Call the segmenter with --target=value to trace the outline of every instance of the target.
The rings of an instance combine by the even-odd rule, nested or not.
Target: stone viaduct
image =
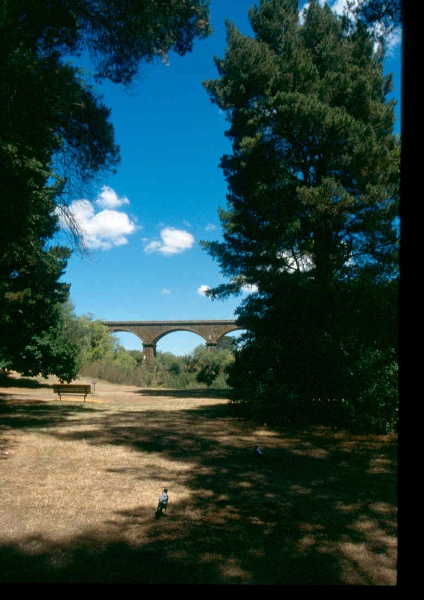
[[[199,335],[205,340],[207,349],[215,349],[220,339],[229,332],[241,329],[236,320],[188,320],[184,321],[104,321],[103,323],[112,332],[130,332],[135,334],[142,341],[143,347],[143,361],[147,362],[156,355],[156,346],[159,340],[169,333],[177,331],[188,331]]]

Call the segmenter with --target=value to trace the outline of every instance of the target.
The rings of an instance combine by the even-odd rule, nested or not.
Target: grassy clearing
[[[41,582],[221,584],[320,584],[392,586],[396,584],[397,548],[396,466],[397,443],[396,436],[357,436],[317,427],[302,431],[265,425],[258,427],[232,417],[221,393],[157,391],[98,383],[95,396],[58,401],[44,380],[5,379],[0,394],[0,582]],[[170,502],[167,516],[158,520],[153,519],[158,497],[163,487],[169,487]],[[267,451],[267,461],[259,464],[252,455],[255,442]]]

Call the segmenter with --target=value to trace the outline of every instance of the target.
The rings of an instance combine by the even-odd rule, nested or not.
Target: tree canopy
[[[87,80],[84,72],[70,62],[70,58],[87,52],[93,61],[95,77],[127,85],[135,78],[143,62],[160,61],[171,49],[181,55],[191,51],[195,40],[209,35],[208,2],[197,0],[178,0],[171,2],[160,0],[47,0],[3,0],[0,9],[0,70],[2,75],[0,85],[0,162],[2,177],[0,192],[0,322],[1,333],[0,356],[5,365],[21,365],[25,356],[28,366],[31,359],[25,348],[36,346],[36,341],[58,323],[57,305],[68,298],[69,285],[61,282],[70,253],[69,248],[53,246],[53,238],[58,229],[59,210],[78,236],[78,224],[74,223],[67,207],[80,191],[100,177],[117,168],[119,157],[109,110],[100,96]]]

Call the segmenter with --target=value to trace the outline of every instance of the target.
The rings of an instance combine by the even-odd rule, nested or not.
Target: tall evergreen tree
[[[375,40],[363,24],[334,14],[329,7],[312,0],[300,20],[296,0],[263,0],[248,12],[254,36],[243,36],[233,24],[227,23],[228,46],[224,59],[215,59],[220,78],[203,83],[213,102],[227,112],[232,152],[220,161],[228,184],[228,208],[220,210],[224,241],[204,243],[205,248],[232,281],[210,291],[211,297],[222,297],[239,292],[245,283],[257,286],[258,292],[248,297],[238,309],[240,323],[249,330],[231,373],[235,399],[249,404],[278,406],[279,412],[287,412],[288,398],[304,399],[314,397],[358,398],[362,392],[356,376],[352,384],[355,365],[366,350],[392,356],[396,346],[396,290],[398,274],[398,233],[399,141],[393,133],[394,103],[386,98],[391,89],[391,78],[383,75],[384,52],[375,49]]]

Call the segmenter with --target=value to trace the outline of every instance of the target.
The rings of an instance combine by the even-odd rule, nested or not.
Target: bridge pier
[[[142,364],[146,366],[147,366],[152,359],[156,356],[156,344],[154,343],[143,343],[142,360]]]
[[[214,351],[217,350],[218,346],[218,343],[214,342],[207,342],[206,345],[206,349],[210,351]]]

